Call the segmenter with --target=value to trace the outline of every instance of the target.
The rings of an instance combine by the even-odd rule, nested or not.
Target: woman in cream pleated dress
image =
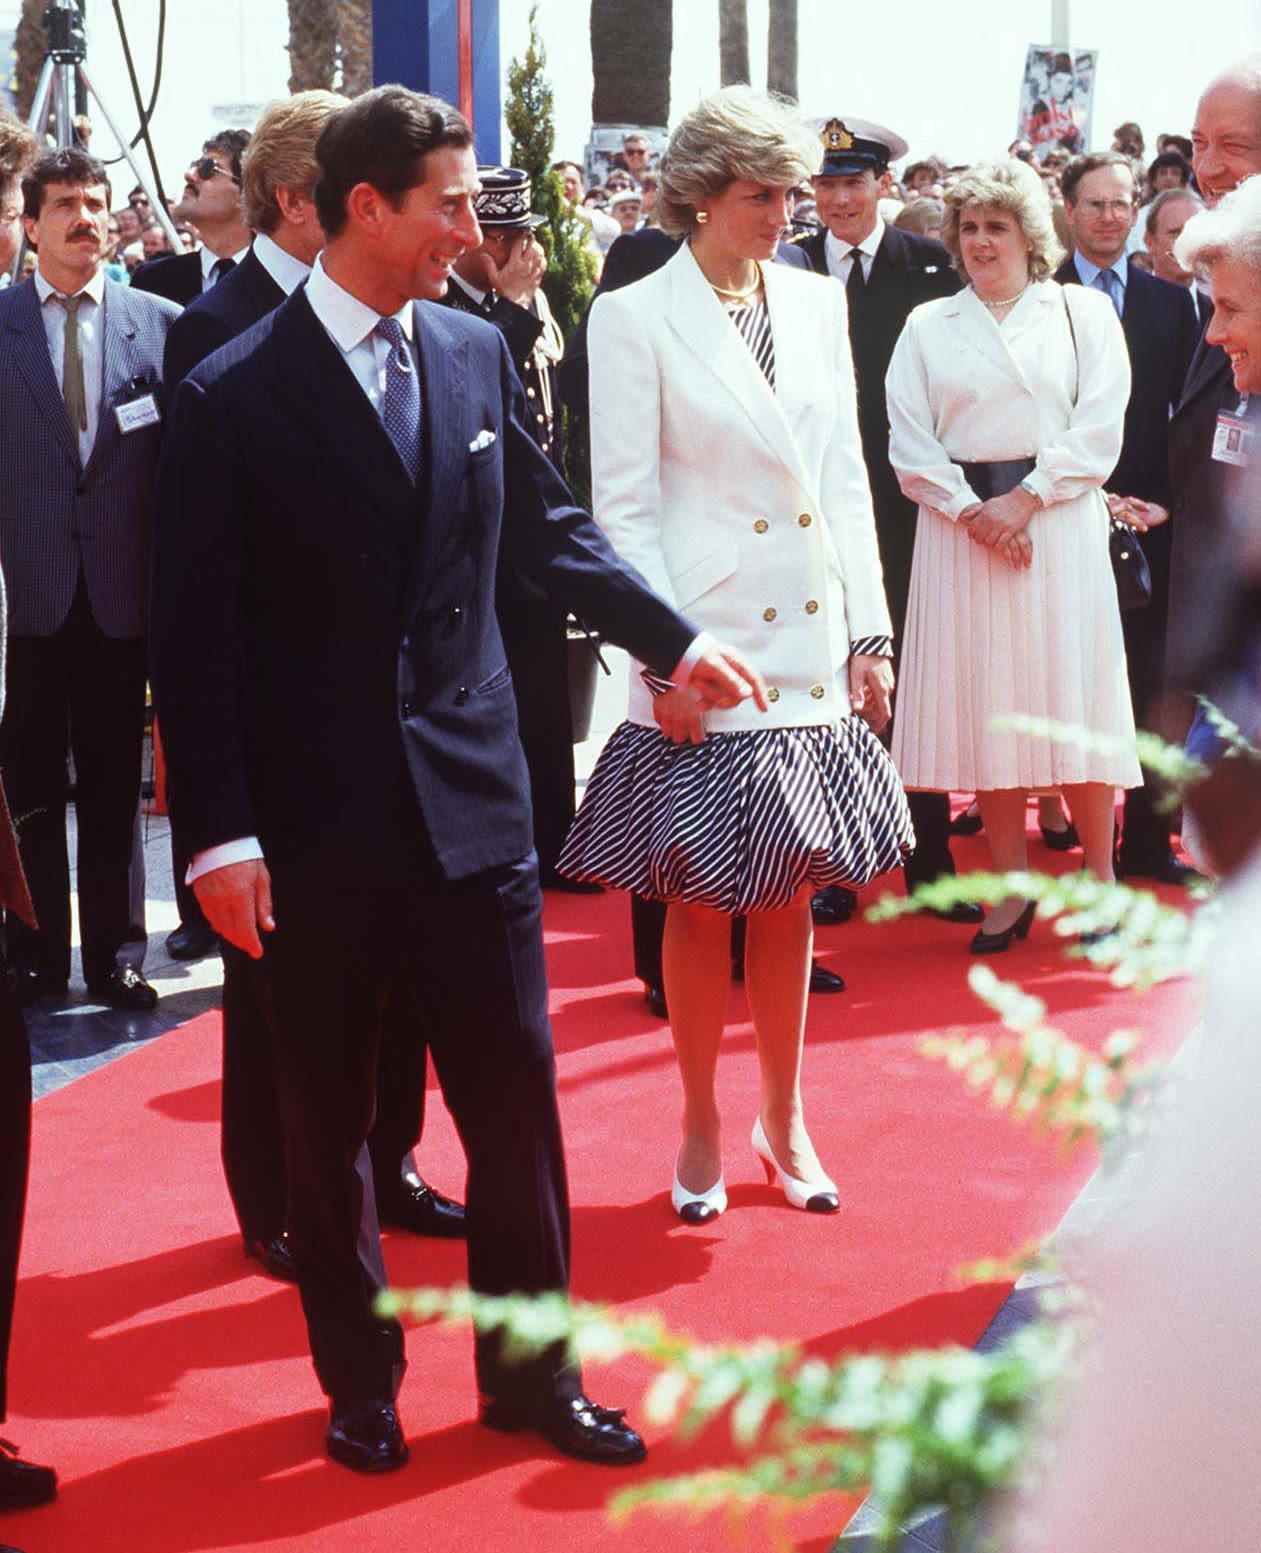
[[[810,893],[822,884],[861,884],[899,863],[912,838],[906,801],[892,763],[869,727],[887,722],[892,684],[890,625],[858,429],[844,292],[836,280],[771,262],[789,219],[791,189],[812,175],[822,152],[782,105],[743,88],[730,88],[699,104],[676,128],[660,172],[661,225],[688,238],[663,269],[594,303],[589,336],[594,513],[618,551],[691,620],[737,646],[766,679],[768,705],[701,714],[688,693],[634,673],[628,718],[605,745],[562,853],[560,871],[668,902],[663,972],[684,1093],[683,1140],[674,1168],[673,1205],[685,1222],[703,1224],[727,1207],[714,1074],[729,1001],[731,916],[747,916],[746,982],[762,1076],[752,1146],[795,1208],[835,1213],[838,1193],[818,1159],[805,1123],[800,1083],[811,944]]]
[[[1015,161],[975,166],[948,192],[944,240],[970,285],[954,297],[925,304],[911,314],[891,360],[887,381],[892,461],[903,490],[919,509],[893,755],[907,788],[976,791],[996,870],[1026,868],[1025,817],[1029,790],[1059,787],[1068,802],[1090,873],[1111,879],[1115,789],[1140,783],[1120,618],[1108,547],[1109,515],[1100,489],[1118,459],[1131,376],[1122,327],[1108,296],[1082,287],[1062,288],[1048,279],[1060,257],[1047,200],[1036,174]],[[1028,934],[1033,904],[1011,896],[995,904],[973,943],[974,952],[993,952]],[[1107,749],[993,726],[1010,713],[1050,719],[1112,737]]]

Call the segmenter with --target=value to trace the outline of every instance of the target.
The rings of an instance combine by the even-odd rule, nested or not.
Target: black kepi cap
[[[908,147],[905,141],[884,127],[869,121],[832,117],[820,128],[820,138],[823,148],[823,158],[818,176],[835,176],[859,173],[870,170],[879,175],[886,170],[890,162],[906,155]]]
[[[521,169],[492,165],[479,165],[477,171],[482,190],[474,197],[474,209],[479,224],[485,228],[521,230],[541,226],[548,217],[531,212],[532,186],[529,174]]]

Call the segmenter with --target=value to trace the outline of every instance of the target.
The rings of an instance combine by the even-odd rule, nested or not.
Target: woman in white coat
[[[1060,256],[1042,183],[1023,162],[974,166],[948,191],[944,241],[971,284],[955,296],[914,310],[894,351],[887,378],[892,460],[903,490],[919,509],[893,757],[908,788],[976,791],[995,867],[1002,872],[1026,868],[1025,817],[1028,791],[1051,786],[1065,793],[1090,872],[1111,879],[1115,789],[1140,782],[1119,612],[1108,547],[1109,515],[1100,489],[1119,456],[1130,380],[1127,350],[1117,313],[1106,295],[1080,287],[1060,287],[1048,278]],[[973,953],[996,952],[1028,934],[1034,903],[1010,897],[995,904],[972,943]],[[1097,747],[994,726],[1011,713],[1053,720],[1112,737]]]
[[[834,280],[769,262],[790,219],[790,190],[813,173],[818,151],[785,107],[746,88],[730,88],[701,103],[676,129],[661,168],[658,209],[662,226],[689,239],[660,271],[597,301],[590,318],[591,433],[595,515],[619,551],[689,618],[739,647],[765,678],[769,705],[702,714],[687,691],[637,675],[627,719],[602,752],[561,858],[561,871],[669,902],[662,963],[684,1094],[683,1138],[671,1200],[685,1222],[706,1223],[727,1206],[714,1080],[730,985],[730,917],[748,917],[745,975],[763,1079],[752,1145],[793,1206],[834,1213],[839,1199],[815,1152],[803,1119],[800,1078],[811,945],[810,894],[824,884],[860,885],[899,863],[912,838],[905,798],[891,763],[869,727],[887,722],[892,684],[888,615],[859,437],[843,289]]]

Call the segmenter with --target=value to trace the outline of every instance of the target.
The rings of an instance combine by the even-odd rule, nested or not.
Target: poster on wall
[[[1052,150],[1064,150],[1075,156],[1087,150],[1090,144],[1093,95],[1098,51],[1065,51],[1035,44],[1028,49],[1020,102],[1017,137],[1029,141],[1040,161]]]

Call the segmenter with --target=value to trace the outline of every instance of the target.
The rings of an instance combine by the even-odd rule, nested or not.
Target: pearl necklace
[[[1005,299],[993,301],[986,300],[978,295],[978,299],[987,310],[994,311],[1010,306],[1019,300],[1029,288],[1030,283],[1026,282],[1019,292],[1012,297]]]

